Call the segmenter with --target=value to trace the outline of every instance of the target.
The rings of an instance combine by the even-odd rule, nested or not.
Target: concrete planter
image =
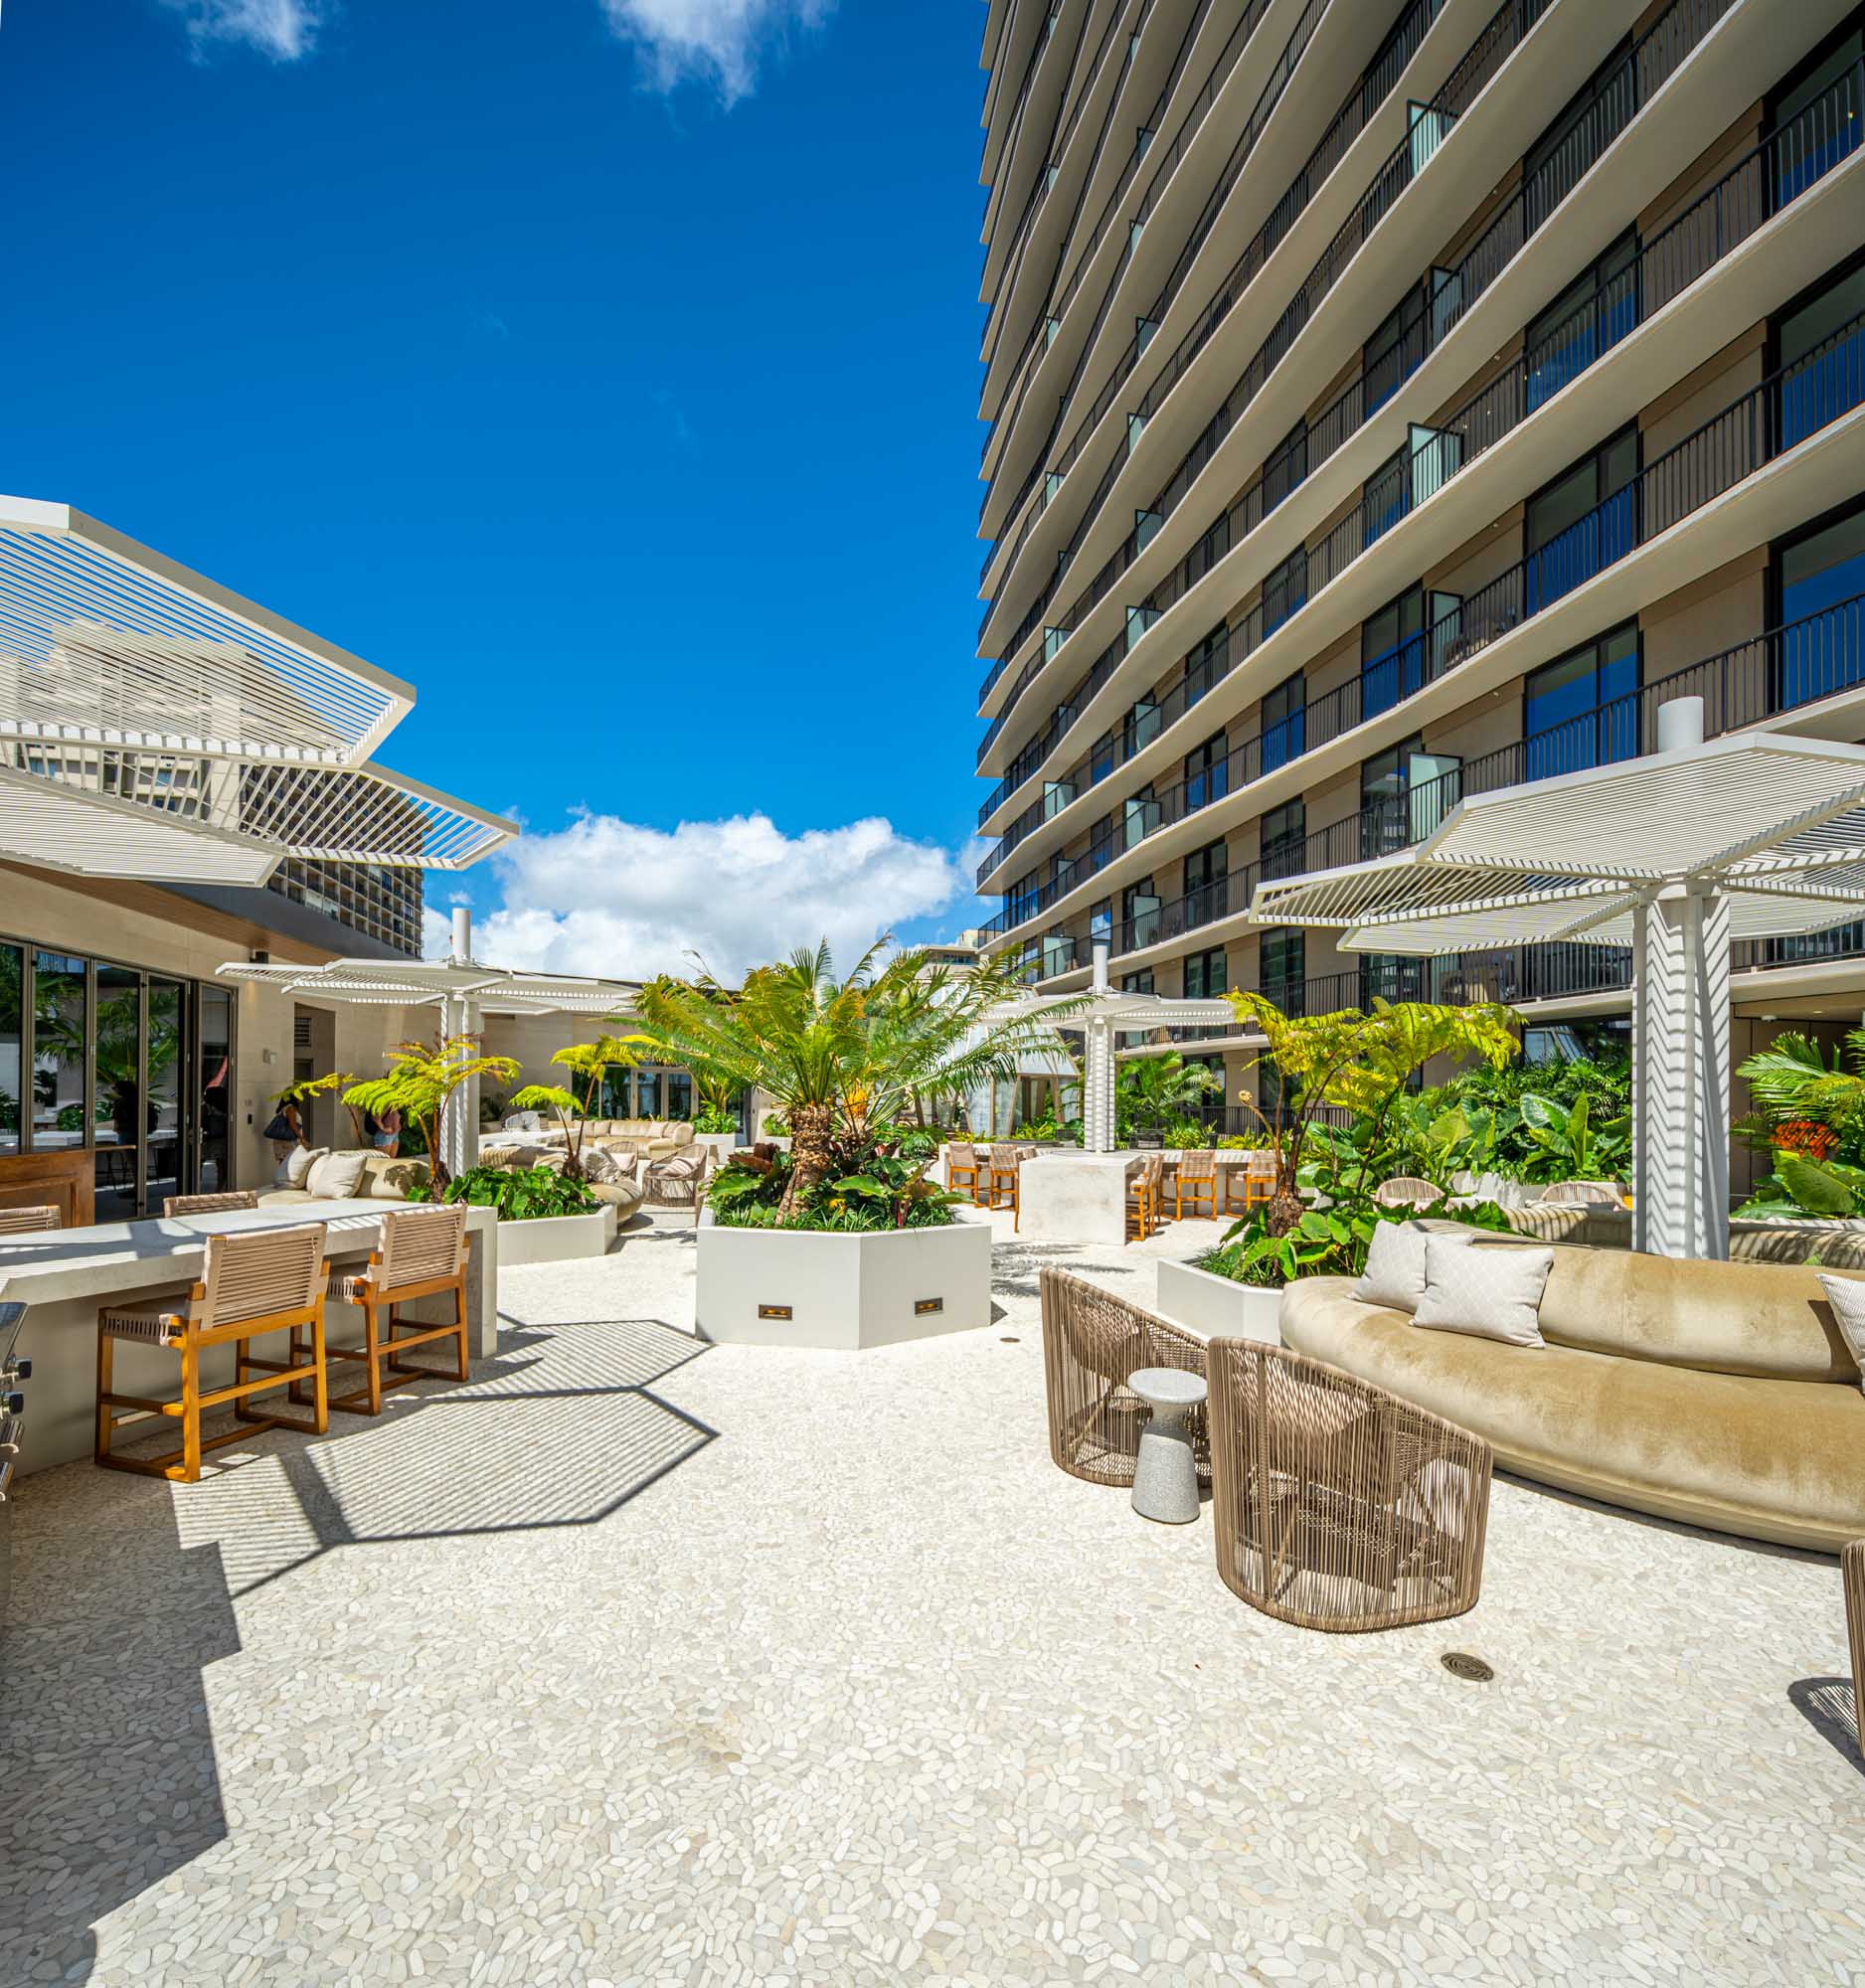
[[[990,1322],[991,1230],[982,1224],[853,1235],[727,1228],[704,1222],[698,1231],[696,1319],[702,1335],[716,1342],[854,1350],[981,1328]]]
[[[1245,1285],[1184,1263],[1160,1259],[1158,1263],[1155,1308],[1161,1315],[1208,1338],[1247,1338],[1279,1345],[1278,1317],[1282,1293],[1281,1289]]]
[[[521,1221],[501,1221],[498,1225],[498,1261],[502,1267],[603,1256],[614,1241],[619,1211],[611,1204],[596,1211],[563,1217]]]
[[[735,1133],[697,1133],[694,1137],[694,1143],[709,1150],[713,1157],[712,1163],[714,1170],[728,1159],[733,1152],[746,1149],[747,1143],[740,1135]]]

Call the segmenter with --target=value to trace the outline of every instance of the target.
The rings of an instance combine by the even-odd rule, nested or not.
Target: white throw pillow
[[[1413,1317],[1418,1327],[1458,1332],[1526,1347],[1545,1345],[1539,1327],[1539,1308],[1553,1261],[1553,1249],[1475,1245],[1460,1239],[1434,1235],[1427,1238],[1425,1289]]]
[[[1364,1272],[1350,1295],[1361,1303],[1414,1313],[1426,1287],[1427,1243],[1432,1240],[1429,1233],[1405,1223],[1380,1222],[1375,1226]]]
[[[355,1198],[370,1153],[360,1150],[326,1152],[307,1173],[305,1187],[315,1198],[342,1200]]]
[[[317,1161],[327,1156],[329,1148],[307,1148],[300,1145],[293,1147],[286,1157],[285,1167],[286,1185],[292,1189],[303,1189],[307,1175]]]
[[[1831,1303],[1835,1320],[1855,1362],[1861,1368],[1861,1388],[1865,1391],[1865,1281],[1822,1274],[1818,1278]]]

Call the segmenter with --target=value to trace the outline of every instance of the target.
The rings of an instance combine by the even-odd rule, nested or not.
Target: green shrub
[[[477,1166],[447,1181],[437,1198],[442,1202],[494,1207],[500,1221],[540,1220],[593,1212],[603,1205],[585,1183],[543,1166],[524,1169]],[[435,1199],[429,1183],[424,1181],[409,1189],[408,1200],[424,1202]]]

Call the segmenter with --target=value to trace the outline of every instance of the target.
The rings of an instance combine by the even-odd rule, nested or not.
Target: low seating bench
[[[1405,1313],[1356,1302],[1349,1278],[1305,1278],[1283,1291],[1279,1325],[1285,1346],[1370,1381],[1487,1440],[1499,1466],[1568,1491],[1712,1530],[1833,1554],[1865,1532],[1865,1393],[1812,1266],[1679,1261],[1627,1251],[1557,1246],[1541,1310],[1541,1349],[1417,1327]],[[1524,1246],[1518,1238],[1478,1237],[1476,1246]]]

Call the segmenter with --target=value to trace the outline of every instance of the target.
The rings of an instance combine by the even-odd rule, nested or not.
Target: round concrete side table
[[[1188,1411],[1206,1402],[1206,1380],[1193,1372],[1164,1368],[1137,1370],[1128,1377],[1128,1388],[1153,1410],[1140,1436],[1131,1499],[1134,1512],[1161,1523],[1184,1524],[1199,1517],[1200,1504],[1192,1439],[1185,1424]]]

